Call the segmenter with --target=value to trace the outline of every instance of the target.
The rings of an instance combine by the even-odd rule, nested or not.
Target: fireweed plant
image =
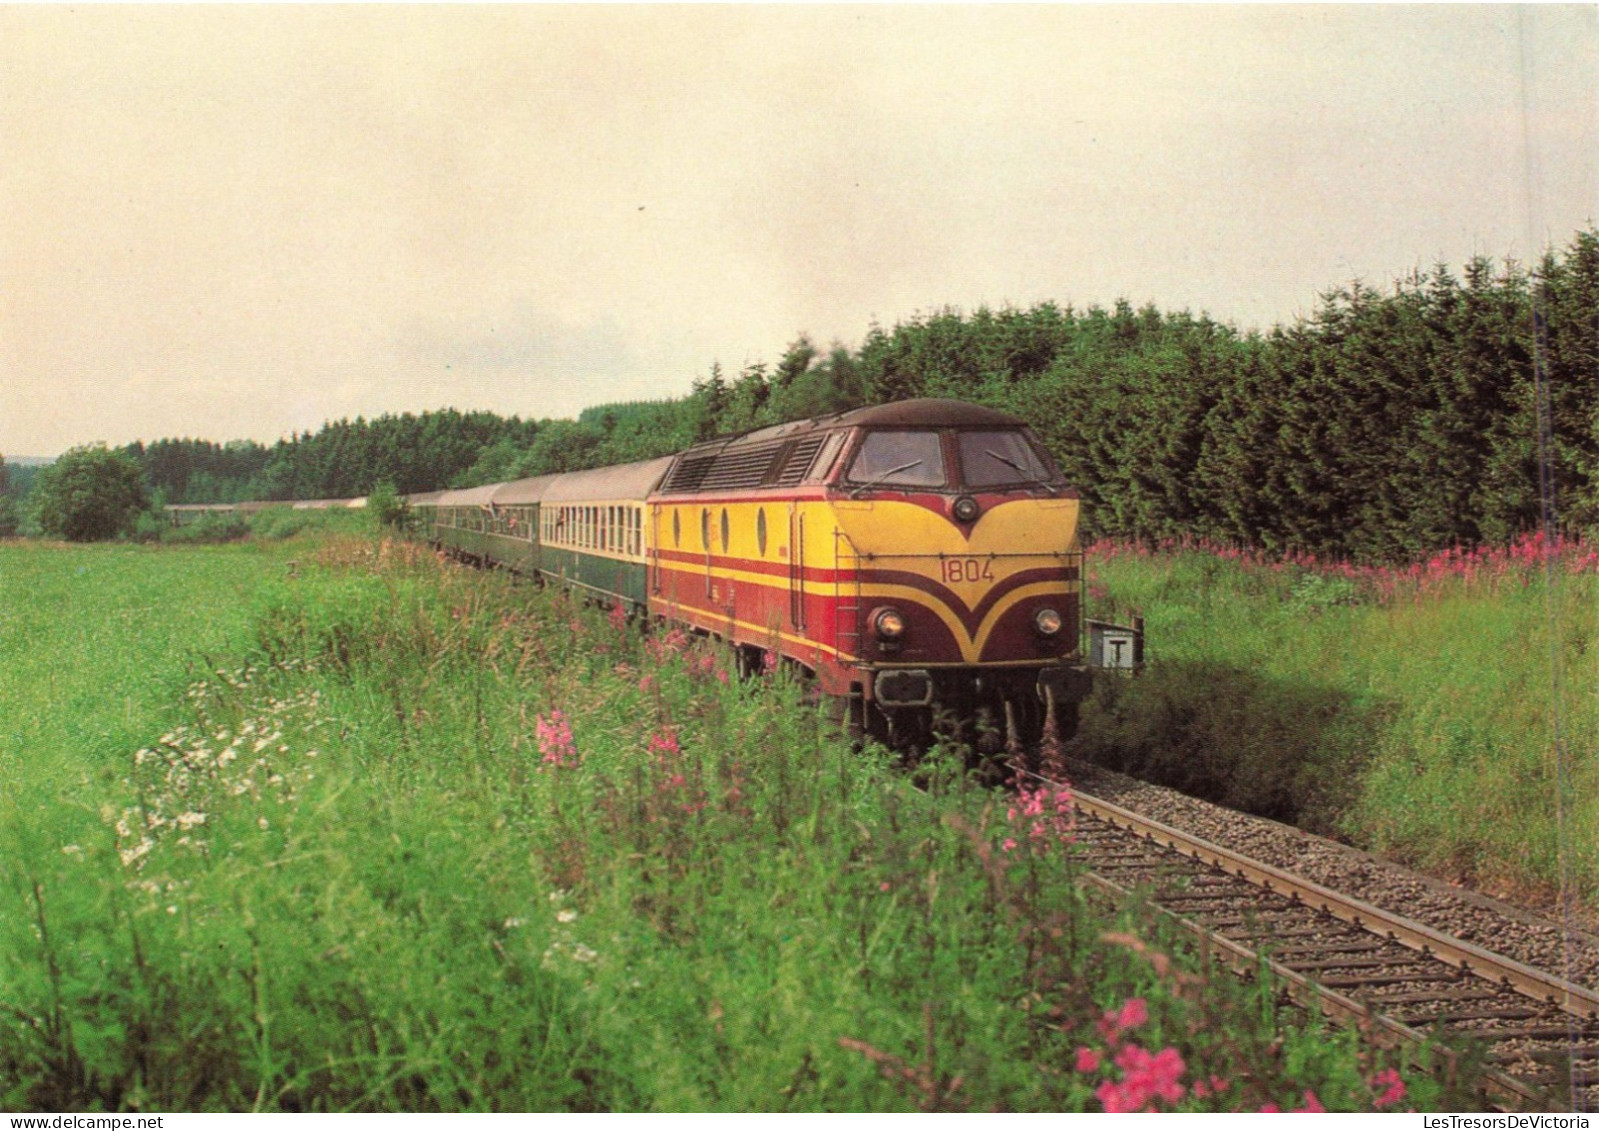
[[[0,683],[0,713],[72,711],[71,727],[41,716],[30,751],[4,750],[16,787],[0,798],[0,1108],[30,1110],[1248,1110],[1304,1107],[1461,1106],[1428,1075],[1364,1050],[1357,1037],[1278,1010],[1269,984],[1244,985],[1197,965],[1139,908],[1100,907],[1084,899],[1058,760],[1025,794],[996,791],[968,771],[967,751],[936,746],[911,775],[881,748],[851,749],[787,664],[762,665],[740,680],[731,654],[707,641],[504,576],[458,568],[413,545],[365,536],[246,547],[1,550],[0,577],[26,572],[35,601],[12,619],[18,668],[51,685]],[[99,646],[116,663],[40,666],[37,659],[117,625],[143,643],[164,642],[162,618],[205,627],[203,649]],[[74,581],[86,564],[115,601],[137,591],[142,617],[123,620]]]

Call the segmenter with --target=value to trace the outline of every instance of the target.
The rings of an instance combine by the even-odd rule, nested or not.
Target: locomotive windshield
[[[1051,472],[1022,431],[963,431],[957,434],[963,483],[968,487],[990,487],[1029,483],[1048,483],[1052,478]]]
[[[863,486],[889,486],[935,488],[946,486],[946,477],[940,434],[935,431],[874,431],[866,435],[850,466],[848,477],[851,482]]]

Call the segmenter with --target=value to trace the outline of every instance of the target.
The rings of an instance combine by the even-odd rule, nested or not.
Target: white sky
[[[77,443],[183,436],[270,441],[334,418],[449,407],[562,417],[601,401],[679,396],[717,360],[731,375],[749,361],[774,361],[799,333],[856,346],[867,329],[946,306],[1145,303],[1261,328],[1311,312],[1319,292],[1358,277],[1382,288],[1410,270],[1481,254],[1530,260],[1599,219],[1599,9],[1594,6],[798,7],[0,6],[0,453],[49,456]]]

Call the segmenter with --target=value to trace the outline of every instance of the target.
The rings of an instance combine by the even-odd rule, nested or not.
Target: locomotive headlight
[[[1061,631],[1063,624],[1062,616],[1057,610],[1050,608],[1039,609],[1033,618],[1036,631],[1042,636],[1053,637]]]
[[[906,628],[905,618],[900,611],[891,607],[886,607],[873,611],[871,622],[874,633],[881,639],[887,641],[896,641],[904,635]]]
[[[969,523],[976,520],[980,513],[980,506],[972,496],[959,496],[953,504],[953,514],[961,522]]]

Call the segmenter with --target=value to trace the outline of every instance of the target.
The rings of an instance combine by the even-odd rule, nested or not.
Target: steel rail
[[[1444,963],[1510,987],[1527,996],[1548,1003],[1577,1018],[1599,1018],[1599,993],[1445,934],[1423,924],[1337,892],[1140,815],[1112,803],[1073,791],[1074,802],[1081,811],[1275,892],[1386,937]]]
[[[1277,962],[1264,953],[1241,944],[1155,903],[1153,908],[1199,940],[1203,952],[1219,953],[1236,973],[1249,973],[1263,968],[1280,982],[1290,997],[1304,1007],[1316,1006],[1333,1019],[1362,1026],[1374,1041],[1390,1047],[1403,1047],[1417,1060],[1421,1049],[1429,1048],[1452,1068],[1458,1066],[1458,1056],[1453,1050],[1417,1030],[1377,1011],[1373,1006],[1318,984],[1312,979]],[[1566,1110],[1537,1087],[1492,1067],[1477,1069],[1484,1097],[1508,1110],[1562,1111]],[[1133,890],[1092,872],[1084,878],[1097,889],[1126,901],[1134,896]]]

